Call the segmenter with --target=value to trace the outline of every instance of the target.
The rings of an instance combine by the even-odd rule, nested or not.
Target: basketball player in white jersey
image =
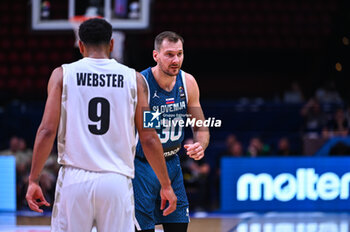
[[[90,232],[95,222],[98,231],[107,232],[117,231],[122,232],[134,231],[135,226],[134,207],[133,192],[131,180],[134,176],[134,157],[136,142],[135,133],[135,124],[138,131],[139,137],[148,160],[152,166],[162,186],[161,193],[163,214],[167,215],[175,210],[177,199],[172,189],[164,159],[162,146],[155,130],[142,130],[142,112],[144,106],[148,106],[147,86],[141,74],[140,74],[108,57],[113,48],[113,40],[111,40],[112,26],[103,19],[90,19],[81,24],[79,31],[79,46],[84,58],[78,61],[55,69],[50,78],[48,86],[48,96],[42,121],[37,132],[34,147],[32,165],[26,198],[29,206],[33,211],[44,212],[39,207],[44,205],[49,206],[39,185],[40,174],[51,150],[58,129],[58,161],[62,166],[59,172],[56,189],[55,202],[52,213],[51,226],[53,231]],[[169,206],[165,209],[166,201],[169,201]]]

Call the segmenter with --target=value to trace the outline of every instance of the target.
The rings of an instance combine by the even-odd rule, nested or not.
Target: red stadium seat
[[[25,41],[24,43],[23,39],[16,39],[13,44],[13,48],[17,50],[23,50],[25,47]]]
[[[11,41],[8,39],[5,38],[1,40],[0,44],[1,50],[9,50],[11,46]]]
[[[35,37],[31,37],[33,38],[29,38],[27,42],[28,49],[29,48],[35,49],[38,48],[39,44],[39,39]]]
[[[4,66],[0,66],[0,73],[0,79],[4,79],[5,78],[1,78],[2,77],[7,76],[9,72],[8,67]]]
[[[27,67],[26,65],[25,71],[25,75],[29,77],[34,78],[36,77],[37,72],[36,68],[32,65],[28,65]]]
[[[34,83],[34,87],[37,91],[45,93],[47,88],[48,79],[42,78],[35,80]]]
[[[40,63],[44,63],[47,59],[47,53],[45,53],[41,51],[37,51],[37,53],[35,55],[35,60]]]
[[[11,63],[15,64],[19,62],[20,62],[19,57],[19,56],[18,52],[12,52],[8,55],[8,59]]]
[[[21,78],[23,74],[23,71],[22,66],[18,65],[13,65],[10,70],[11,75],[18,78]]]
[[[27,51],[26,51],[22,53],[21,56],[21,60],[26,63],[28,63],[32,61],[33,57],[31,52]]]

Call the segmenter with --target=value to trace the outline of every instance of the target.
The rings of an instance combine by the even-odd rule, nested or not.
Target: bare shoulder
[[[141,73],[136,71],[136,76],[138,80],[141,79],[143,80],[144,79],[142,74]]]
[[[136,73],[137,85],[138,89],[146,92],[147,90],[147,85],[144,77],[141,73],[137,72]]]
[[[55,73],[57,75],[61,74],[62,76],[63,74],[63,69],[60,65],[59,67],[56,67],[53,71],[52,73],[54,74]]]
[[[53,71],[51,75],[52,78],[63,78],[63,68],[61,67],[56,67]]]
[[[147,85],[145,77],[140,73],[138,72],[136,72],[137,84],[137,93],[139,105],[144,105],[142,106],[148,105],[149,97],[149,92],[148,85]]]
[[[198,105],[199,103],[199,88],[196,80],[193,75],[190,74],[185,72],[185,77],[187,89],[188,101],[188,105]]]
[[[63,69],[62,67],[58,67],[54,69],[52,73],[49,81],[49,86],[51,83],[51,86],[57,86],[61,87],[63,82]]]
[[[188,92],[198,92],[199,90],[199,88],[196,80],[194,76],[188,73],[184,72],[185,74],[186,85],[187,87]]]
[[[185,73],[186,85],[191,88],[191,87],[195,87],[197,86],[197,82],[193,75],[189,73],[185,72],[183,73]]]

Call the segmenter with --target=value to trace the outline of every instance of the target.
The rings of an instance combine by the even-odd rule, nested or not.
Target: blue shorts
[[[171,223],[189,223],[189,206],[183,182],[182,170],[181,169],[179,157],[176,154],[175,156],[166,161],[169,177],[172,183],[172,187],[177,197],[177,207],[174,212],[167,216],[162,216],[162,210],[160,210],[160,201],[161,203],[160,192],[161,186],[153,170],[149,164],[145,159],[135,157],[135,177],[132,182],[133,182],[135,201],[135,208],[136,218],[142,230],[153,229],[156,224]]]

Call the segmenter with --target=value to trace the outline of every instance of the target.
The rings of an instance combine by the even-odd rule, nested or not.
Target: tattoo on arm
[[[145,80],[142,74],[138,73],[137,72],[137,77],[142,81],[140,81],[142,85],[143,91],[147,96],[148,94],[148,88]]]

